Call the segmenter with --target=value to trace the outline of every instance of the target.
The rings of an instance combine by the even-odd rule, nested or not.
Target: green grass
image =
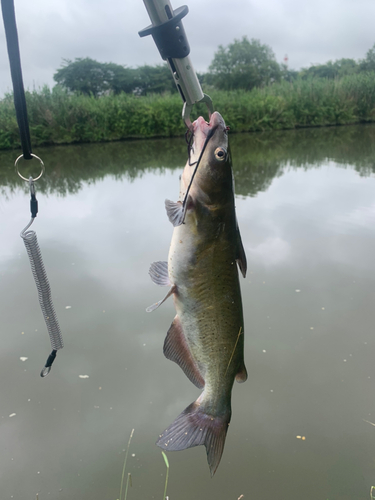
[[[134,429],[132,429],[125,452],[125,455],[121,479],[119,499],[117,500],[127,500],[128,490],[129,485],[132,486],[132,478],[131,473],[128,473],[126,483],[124,495],[123,494],[125,474],[127,459],[131,441],[134,433]],[[167,469],[165,483],[163,496],[163,500],[168,500],[168,497],[166,497],[169,473],[169,463],[166,454],[162,451],[162,455]]]
[[[169,474],[169,463],[166,455],[162,450],[162,455],[164,459],[166,466],[167,470],[166,475],[165,485],[163,497],[163,500],[165,500],[167,499],[166,495],[167,491],[168,480]]]
[[[181,118],[182,102],[178,93],[140,97],[127,94],[109,95],[98,98],[81,95],[72,95],[57,86],[51,90],[47,87],[26,93],[32,146],[40,145],[113,141],[134,138],[167,137],[183,135],[186,130]],[[283,82],[247,92],[241,91],[228,92],[205,89],[212,97],[215,109],[221,113],[233,132],[274,130],[362,123],[375,121],[375,73],[361,73],[335,80],[322,78],[298,79],[293,82]],[[8,94],[0,102],[0,149],[20,148],[20,142],[12,95]],[[194,118],[198,114],[207,114],[205,107],[201,105],[194,108]]]
[[[125,454],[125,455],[122,474],[120,487],[120,491],[119,500],[122,500],[122,494],[124,482],[124,478],[125,474],[127,460],[130,444],[134,433],[134,429],[132,429],[129,439]],[[132,474],[128,473],[126,484],[126,486],[124,496],[124,500],[128,499],[127,498],[128,489],[129,483],[131,486],[131,475]]]

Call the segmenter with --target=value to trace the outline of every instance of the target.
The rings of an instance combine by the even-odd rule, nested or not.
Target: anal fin
[[[192,383],[201,389],[204,387],[205,383],[203,378],[188,346],[181,324],[179,317],[176,315],[168,331],[164,344],[163,351],[166,358],[177,363],[181,368]]]

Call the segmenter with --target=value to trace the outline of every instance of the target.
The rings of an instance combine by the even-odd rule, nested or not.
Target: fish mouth
[[[224,120],[220,114],[216,111],[211,115],[209,123],[201,116],[194,121],[193,126],[194,134],[201,133],[205,136],[207,136],[210,130],[210,129],[218,127],[226,128]]]
[[[217,128],[224,130],[226,129],[226,126],[224,120],[220,114],[216,111],[211,115],[209,123],[201,116],[196,119],[193,124],[194,144],[194,150],[198,151],[202,150],[205,142],[208,137],[213,135]]]

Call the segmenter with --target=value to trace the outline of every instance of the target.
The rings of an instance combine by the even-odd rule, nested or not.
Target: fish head
[[[198,196],[207,203],[216,203],[218,197],[226,197],[233,192],[232,187],[233,182],[231,158],[228,141],[228,130],[223,119],[219,112],[213,112],[208,123],[201,117],[194,121],[193,126],[194,141],[191,148],[190,156],[183,173],[181,185],[181,191],[180,195],[183,196],[195,170],[194,179],[189,193],[193,198]]]

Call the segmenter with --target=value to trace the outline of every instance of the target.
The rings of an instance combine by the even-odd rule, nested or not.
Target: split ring
[[[30,153],[31,156],[39,161],[41,165],[41,171],[40,173],[36,178],[32,178],[33,183],[35,181],[36,181],[41,178],[45,170],[45,167],[43,162],[39,157],[34,154]],[[29,179],[24,177],[19,171],[18,169],[18,165],[17,165],[20,159],[23,158],[23,155],[21,155],[16,159],[15,163],[15,167],[16,171],[20,178],[28,182],[29,182]]]

